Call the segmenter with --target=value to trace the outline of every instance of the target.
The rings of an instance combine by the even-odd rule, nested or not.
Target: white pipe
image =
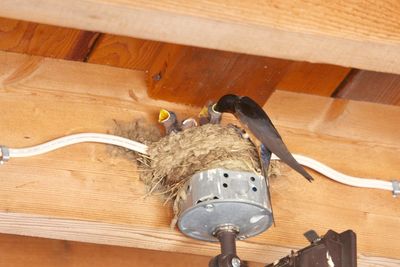
[[[123,147],[143,154],[147,154],[147,146],[145,145],[129,139],[117,136],[107,134],[91,133],[83,133],[79,134],[75,134],[59,138],[36,146],[24,148],[9,148],[9,158],[22,157],[28,157],[43,154],[63,147],[71,145],[85,142],[89,142],[102,143]]]
[[[392,182],[384,181],[375,179],[371,179],[361,178],[350,176],[337,171],[324,164],[306,156],[293,154],[294,158],[302,165],[310,168],[322,174],[327,177],[340,183],[355,187],[370,188],[386,190],[393,191],[393,186]],[[281,160],[277,156],[273,154],[271,158],[273,160]]]
[[[123,147],[137,152],[143,154],[147,154],[147,146],[141,143],[125,138],[108,134],[90,133],[82,133],[80,134],[75,134],[59,138],[36,146],[24,148],[11,148],[1,147],[2,150],[1,161],[5,161],[10,158],[21,157],[28,157],[43,154],[69,145],[86,142],[90,142],[103,143]],[[331,179],[343,184],[356,187],[380,189],[385,190],[394,191],[394,184],[391,182],[374,179],[359,178],[347,175],[337,171],[320,162],[302,155],[293,154],[294,157],[300,164],[310,168],[322,174]],[[276,155],[272,154],[271,160],[280,160]]]

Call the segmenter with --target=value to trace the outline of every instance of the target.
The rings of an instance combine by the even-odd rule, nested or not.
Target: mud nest
[[[196,173],[200,171],[216,168],[225,168],[231,170],[253,172],[257,174],[262,174],[258,151],[255,145],[241,129],[233,125],[206,124],[202,126],[190,128],[180,132],[170,134],[161,138],[159,132],[156,127],[137,122],[126,125],[117,124],[117,129],[114,133],[148,144],[148,155],[133,155],[138,162],[139,171],[141,180],[148,186],[150,194],[159,194],[165,197],[166,202],[170,200],[174,201],[174,213],[176,215],[172,224],[174,224],[179,213],[179,201],[185,196],[182,196],[185,190],[179,190],[184,188],[184,184]]]
[[[148,172],[143,172],[142,180],[151,187],[152,191],[159,191],[171,198],[175,197],[181,186],[193,175],[199,171],[216,168],[223,168],[240,171],[248,171],[260,173],[260,164],[257,149],[248,138],[243,138],[240,130],[232,125],[226,126],[207,124],[202,126],[191,128],[181,132],[171,134],[160,139],[160,140],[149,145],[147,162]]]

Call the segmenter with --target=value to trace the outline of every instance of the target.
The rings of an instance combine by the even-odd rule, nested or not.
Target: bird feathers
[[[233,113],[253,134],[264,146],[292,168],[304,176],[309,181],[314,179],[305,170],[294,158],[284,143],[280,135],[270,119],[261,107],[249,97],[240,97],[233,95],[225,95],[217,102],[216,110],[220,112],[226,112]]]

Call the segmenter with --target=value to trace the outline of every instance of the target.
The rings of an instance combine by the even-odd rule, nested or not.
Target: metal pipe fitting
[[[1,151],[0,160],[0,164],[4,164],[5,162],[9,161],[10,157],[10,155],[8,147],[4,146],[0,146],[0,153]]]

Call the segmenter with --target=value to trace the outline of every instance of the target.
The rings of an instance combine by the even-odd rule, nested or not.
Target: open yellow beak
[[[208,117],[208,107],[206,106],[204,106],[200,112],[199,115],[199,117]]]
[[[170,117],[170,113],[166,110],[165,109],[161,109],[159,113],[159,123],[161,123],[165,121]]]

